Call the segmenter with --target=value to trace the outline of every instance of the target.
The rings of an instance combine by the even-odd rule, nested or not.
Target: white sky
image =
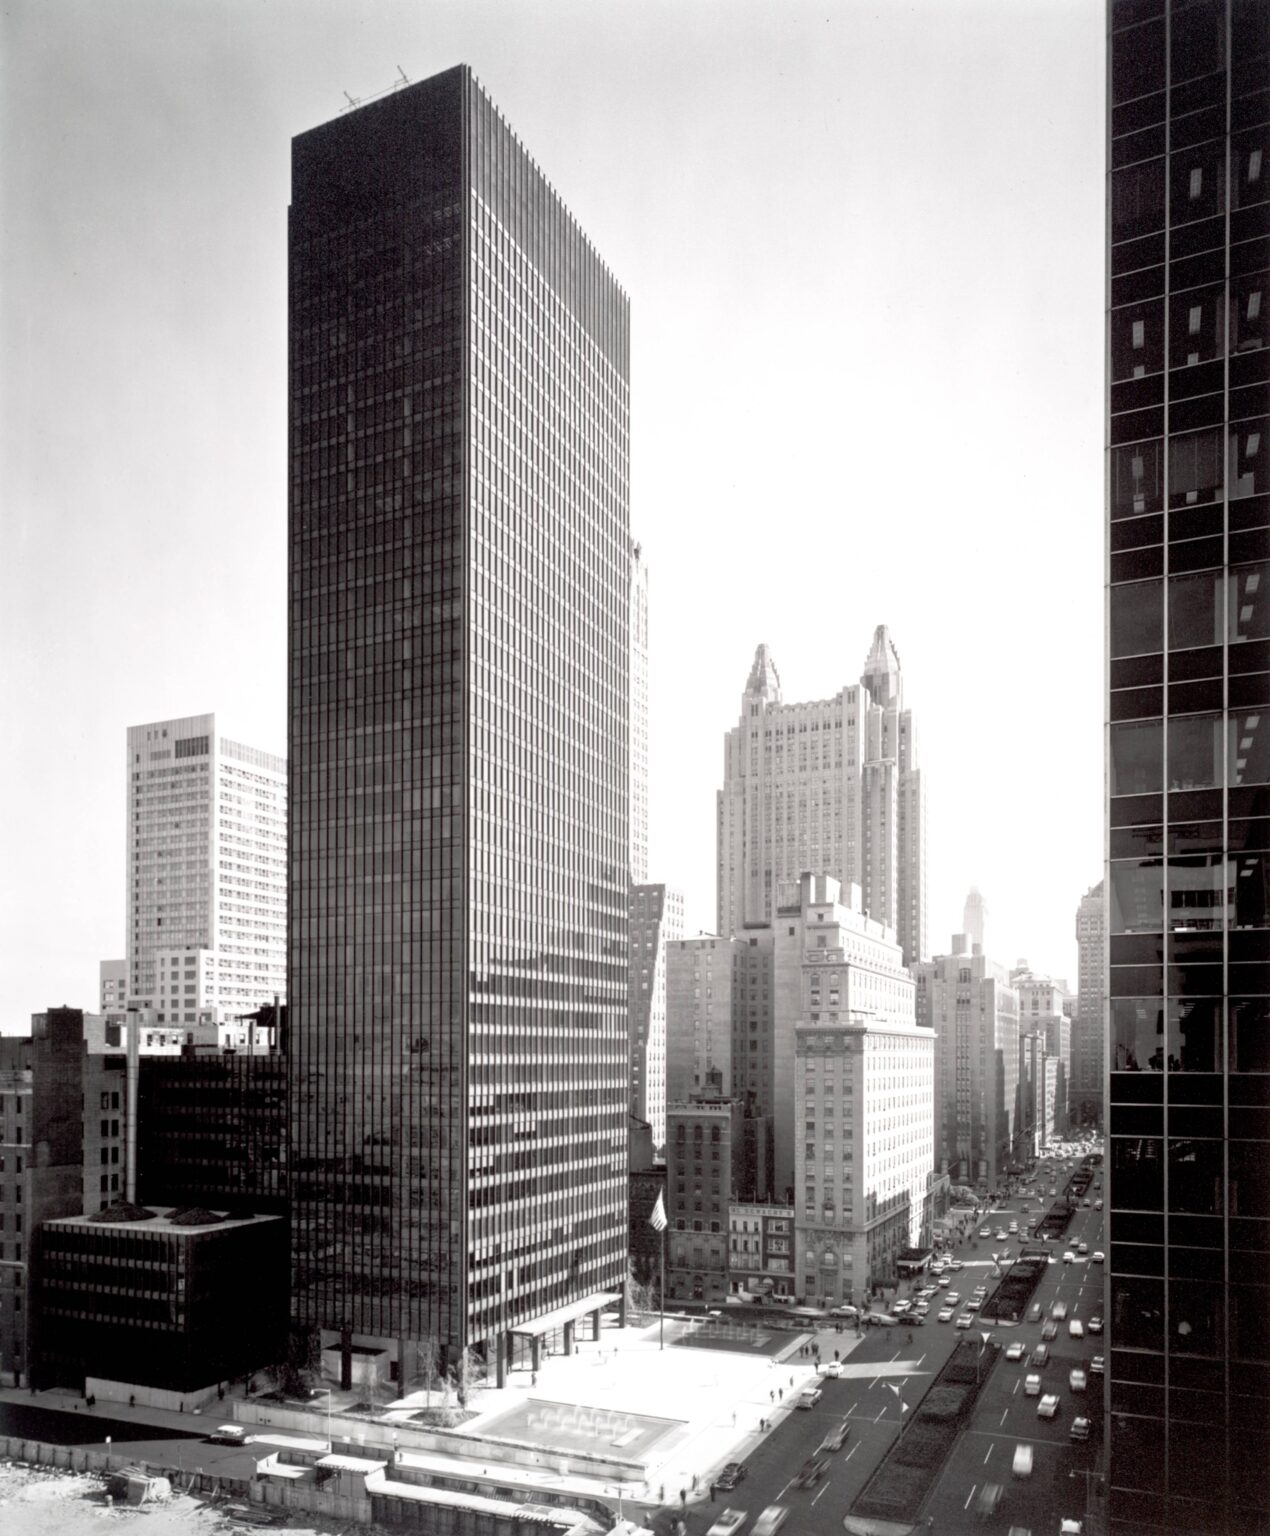
[[[632,297],[634,526],[652,568],[652,875],[685,888],[689,931],[714,927],[714,791],[756,643],[772,645],[787,700],[826,697],[858,678],[876,623],[889,624],[919,722],[930,804],[930,942],[944,949],[973,882],[991,906],[990,951],[1075,978],[1074,909],[1101,871],[1103,12],[1101,0],[820,0],[483,0],[7,0],[0,15],[0,658],[0,1031],[15,1032],[51,1003],[96,1007],[98,959],[124,953],[125,730],[129,724],[214,709],[235,738],[285,751],[285,240],[290,138],[391,83],[469,62]]]

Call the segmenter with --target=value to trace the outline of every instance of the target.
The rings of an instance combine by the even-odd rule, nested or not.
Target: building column
[[[541,1357],[542,1341],[539,1335],[535,1334],[530,1337],[531,1353],[531,1370],[535,1376],[541,1368]]]
[[[575,1345],[575,1322],[571,1320],[565,1322],[563,1326],[563,1352],[566,1356],[570,1356],[574,1353]]]
[[[601,1335],[601,1312],[599,1308],[596,1308],[591,1315],[593,1326],[593,1331],[592,1336],[594,1341],[599,1342]]]
[[[509,1340],[508,1336],[504,1330],[499,1329],[495,1337],[496,1386],[501,1389],[505,1387],[507,1383],[508,1364],[507,1359]]]

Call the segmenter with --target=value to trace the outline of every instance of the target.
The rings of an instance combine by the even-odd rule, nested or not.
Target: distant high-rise
[[[785,705],[776,668],[766,645],[759,646],[743,697],[740,722],[726,736],[724,782],[717,801],[717,903],[719,932],[732,935],[746,925],[772,922],[775,887],[810,870],[862,888],[864,911],[896,932],[907,965],[924,956],[926,941],[926,846],[924,789],[912,712],[903,707],[900,659],[884,625],[877,627],[861,681],[825,701]]]
[[[1107,749],[1108,1135],[1107,1415],[1109,1460],[1105,1520],[1110,1533],[1238,1533],[1270,1530],[1270,1283],[1270,1120],[1270,391],[1270,6],[1263,0],[1112,0],[1108,7]]]
[[[286,910],[287,784],[285,759],[218,735],[213,713],[132,726],[127,732],[127,1005],[156,1010],[158,1024],[191,1026],[250,1012],[286,993]]]
[[[978,945],[980,952],[987,953],[986,940],[989,915],[988,904],[977,887],[971,887],[964,904],[962,930],[973,947]]]
[[[634,542],[631,553],[630,598],[630,678],[629,701],[630,779],[630,856],[632,885],[648,883],[649,803],[649,589],[648,570],[640,544]]]
[[[1101,881],[1083,895],[1077,910],[1076,931],[1078,950],[1078,1003],[1072,1034],[1072,1064],[1071,1103],[1074,1122],[1079,1125],[1101,1125],[1103,1116],[1103,1068],[1106,1036],[1105,1023],[1106,992],[1105,955],[1106,945],[1104,887]]]
[[[402,1381],[414,1379],[421,1347],[452,1362],[471,1345],[502,1375],[523,1326],[550,1313],[563,1328],[620,1290],[626,1272],[630,839],[629,305],[623,291],[468,67],[390,93],[294,140],[290,221],[290,753],[292,796],[290,943],[291,1183],[295,1321],[340,1348],[347,1382],[355,1348],[370,1350]]]
[[[653,1148],[660,1154],[665,1144],[665,1109],[667,1098],[667,950],[670,942],[682,937],[684,916],[683,893],[664,884],[633,885],[630,908],[630,1045],[631,1053],[630,1114],[651,1128]]]

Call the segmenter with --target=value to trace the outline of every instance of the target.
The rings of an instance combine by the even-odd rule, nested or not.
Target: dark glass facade
[[[290,234],[290,1061],[294,1311],[300,1325],[396,1342],[408,1377],[410,1341],[498,1347],[516,1324],[621,1283],[626,1251],[629,462],[628,299],[466,66],[392,94],[295,139]]]
[[[1108,1002],[1107,1529],[1111,1532],[1238,1533],[1270,1530],[1270,954],[1270,315],[1270,7],[1261,0],[1110,0],[1109,15],[1107,550],[1107,864]]]

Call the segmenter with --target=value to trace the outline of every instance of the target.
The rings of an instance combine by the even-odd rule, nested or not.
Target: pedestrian
[[[775,1394],[774,1390],[769,1390],[769,1400],[774,1403],[775,1401]]]
[[[686,1490],[681,1488],[679,1495],[682,1508],[686,1509],[686,1504],[687,1494]],[[682,1520],[680,1524],[682,1528]]]
[[[779,1397],[780,1400],[783,1404],[784,1389],[778,1389]]]
[[[692,1492],[695,1494],[698,1489],[698,1477],[694,1474],[691,1481]]]
[[[732,1427],[736,1428],[737,1416],[735,1409],[732,1414]]]

